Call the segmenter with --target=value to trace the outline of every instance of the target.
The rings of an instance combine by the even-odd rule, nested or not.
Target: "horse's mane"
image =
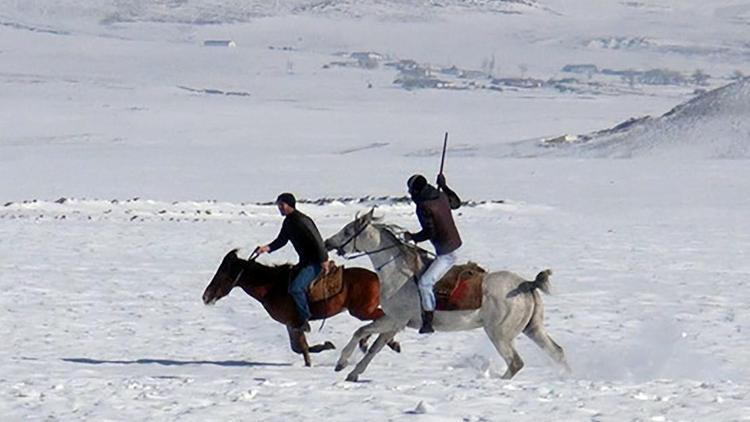
[[[293,265],[289,263],[271,265],[266,265],[253,260],[252,261],[247,259],[241,258],[236,253],[240,250],[236,248],[229,252],[236,257],[242,268],[248,271],[251,271],[261,277],[269,277],[267,278],[277,277],[281,274],[290,272]]]
[[[377,223],[374,222],[372,225],[383,233],[390,237],[400,252],[407,256],[407,261],[413,263],[415,271],[418,271],[421,266],[429,259],[427,251],[415,245],[404,242],[399,235],[406,231],[405,229],[395,224]]]

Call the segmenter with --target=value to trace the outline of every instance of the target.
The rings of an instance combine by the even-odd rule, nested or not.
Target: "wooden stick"
[[[439,174],[443,174],[444,165],[446,153],[448,137],[448,132],[445,132],[444,142],[441,161]]]

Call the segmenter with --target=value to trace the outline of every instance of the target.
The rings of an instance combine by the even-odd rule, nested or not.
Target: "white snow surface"
[[[0,420],[287,420],[614,421],[737,421],[750,419],[748,338],[750,287],[750,172],[747,165],[748,82],[734,82],[737,73],[747,74],[749,5],[737,0],[545,1],[162,1],[0,0],[0,291]],[[226,251],[239,246],[244,254],[275,237],[282,219],[270,202],[281,191],[294,191],[326,237],[372,205],[388,221],[416,231],[412,205],[391,199],[405,195],[405,181],[413,172],[435,175],[444,131],[451,133],[446,169],[449,184],[474,205],[461,208],[455,216],[465,243],[462,255],[492,270],[508,269],[529,278],[551,267],[553,295],[545,296],[547,330],[565,349],[574,373],[565,376],[525,337],[516,343],[527,366],[511,381],[500,380],[505,365],[481,330],[421,336],[410,330],[398,334],[403,352],[382,351],[356,384],[333,371],[338,350],[315,355],[310,369],[289,348],[284,327],[270,320],[258,303],[238,290],[209,308],[200,297]],[[711,76],[702,85],[688,81],[669,85],[632,84],[616,76],[563,73],[566,64],[591,64],[616,71],[665,69],[688,78],[698,69]],[[658,116],[623,133],[562,149],[551,156],[528,158],[542,139],[595,132],[644,115]],[[402,75],[391,64],[410,59],[447,83],[443,89],[406,89],[393,82]],[[341,314],[309,334],[312,342],[332,341],[340,349],[362,322]],[[527,89],[491,82],[505,77],[557,82]],[[374,67],[359,66],[352,54],[371,51],[384,57]],[[295,253],[289,247],[261,259],[268,264],[292,261]],[[234,40],[237,48],[203,47],[204,40]],[[455,66],[462,76],[440,72]],[[367,259],[344,263],[369,267]]]

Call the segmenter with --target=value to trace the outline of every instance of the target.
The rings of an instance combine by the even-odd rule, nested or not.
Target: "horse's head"
[[[243,267],[241,264],[242,260],[237,255],[237,248],[228,253],[223,259],[217,271],[203,293],[203,302],[207,305],[213,304],[220,299],[229,294],[234,287]]]
[[[361,216],[355,217],[355,220],[349,223],[338,232],[325,241],[325,246],[327,250],[336,250],[339,255],[363,252],[376,246],[377,242],[376,236],[378,231],[372,229],[371,223],[375,221],[374,212],[374,208],[367,213]]]

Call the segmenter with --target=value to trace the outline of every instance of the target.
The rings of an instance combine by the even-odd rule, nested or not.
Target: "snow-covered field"
[[[706,95],[748,73],[750,5],[737,1],[451,1],[147,1],[0,0],[0,303],[0,420],[426,420],[497,421],[579,420],[706,421],[750,420],[748,339],[750,288],[750,186],[747,82]],[[547,330],[565,349],[574,372],[564,377],[526,337],[517,341],[527,367],[511,382],[498,379],[505,366],[481,330],[420,336],[411,330],[397,335],[404,352],[382,351],[357,384],[334,372],[337,350],[314,355],[311,369],[289,350],[285,328],[271,321],[257,302],[237,291],[210,308],[199,299],[224,254],[233,247],[249,248],[274,238],[281,220],[272,206],[258,205],[289,189],[303,198],[403,196],[405,179],[414,172],[436,173],[443,131],[449,131],[448,181],[466,199],[484,203],[463,208],[456,218],[465,241],[464,256],[492,269],[509,269],[530,278],[543,268],[553,268],[553,296],[545,296]],[[300,205],[328,236],[373,204],[389,222],[416,229],[412,206],[387,200],[344,200]],[[659,116],[692,99],[670,118],[659,118],[600,148],[563,150],[556,158],[512,158],[533,155],[529,142],[608,129],[632,117]],[[360,322],[342,314],[314,327],[311,339],[343,346]],[[405,89],[403,64],[408,59],[427,72],[417,81],[439,80],[433,88]],[[296,258],[289,248],[262,259],[274,264]],[[588,75],[561,71],[568,64],[592,64]],[[234,39],[235,48],[203,47],[211,39]],[[685,80],[658,86],[648,77],[679,77]],[[376,65],[358,60],[354,52],[372,52]],[[614,75],[601,69],[641,72]],[[346,265],[370,266],[364,259]]]

